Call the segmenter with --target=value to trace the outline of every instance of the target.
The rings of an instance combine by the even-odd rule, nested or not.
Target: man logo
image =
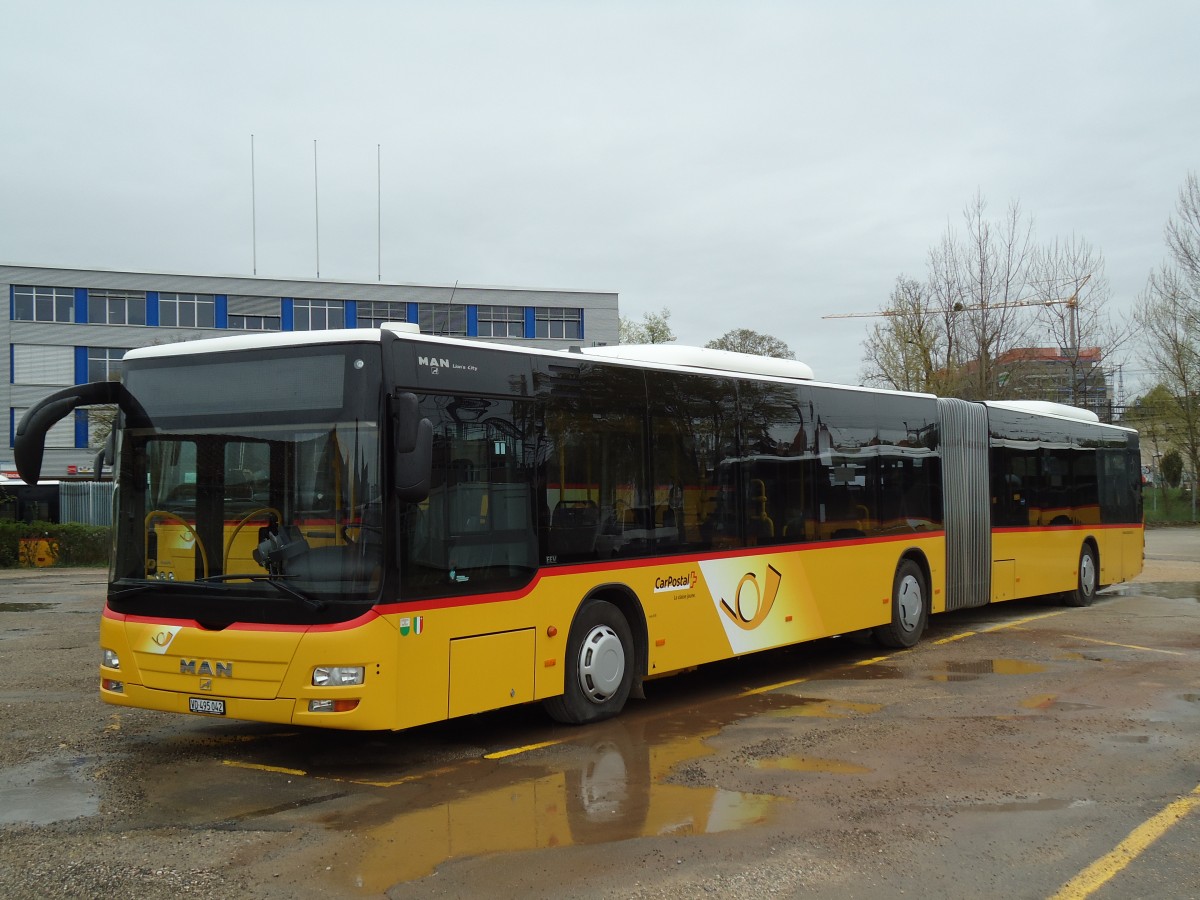
[[[425,366],[435,370],[440,367],[448,368],[450,364],[447,358],[428,357],[424,356],[418,356],[418,361],[419,365]]]
[[[206,660],[201,661],[180,659],[180,675],[194,675],[233,678],[233,662],[219,662],[213,663]]]

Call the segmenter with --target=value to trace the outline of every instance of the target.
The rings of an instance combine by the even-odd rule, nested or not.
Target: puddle
[[[179,766],[176,747],[142,774],[154,807],[136,814],[185,825],[202,821],[222,827],[287,828],[300,819],[321,824],[331,833],[316,859],[305,849],[305,867],[320,872],[330,893],[361,890],[379,895],[395,884],[426,877],[451,860],[574,845],[598,845],[645,837],[683,837],[752,828],[769,820],[788,798],[717,788],[704,768],[703,760],[714,753],[708,742],[732,724],[754,716],[799,714],[838,717],[874,712],[880,705],[815,699],[779,692],[730,699],[649,717],[629,715],[582,730],[517,730],[533,746],[545,739],[562,741],[508,757],[487,760],[462,725],[426,732],[434,747],[415,748],[407,736],[301,735],[286,742],[250,741],[214,745],[206,759]],[[798,758],[760,761],[763,768],[834,775],[862,774],[869,770],[841,761]]]
[[[808,757],[790,757],[784,758],[761,760],[755,763],[755,767],[763,770],[808,772],[851,775],[856,774],[869,774],[874,771],[867,767],[839,760]]]
[[[0,825],[25,824],[41,825],[95,815],[98,810],[99,799],[80,773],[85,761],[78,759],[71,761],[37,760],[0,771]]]
[[[59,604],[53,603],[48,603],[32,602],[28,603],[14,602],[8,602],[4,603],[0,603],[0,612],[24,612],[44,610],[52,608]]]
[[[1119,585],[1112,589],[1113,593],[1119,596],[1147,595],[1169,599],[1194,599],[1200,602],[1200,583],[1178,582],[1162,582],[1148,583],[1137,582]]]
[[[768,717],[780,718],[809,717],[835,719],[847,718],[853,715],[861,715],[875,713],[883,708],[883,704],[871,703],[863,703],[831,699],[801,698],[803,702],[794,708],[771,710],[763,714]]]
[[[321,861],[336,882],[373,892],[383,892],[395,884],[428,876],[447,860],[565,846],[612,843],[640,837],[702,835],[741,829],[765,822],[784,799],[770,795],[738,792],[703,784],[703,774],[685,765],[712,753],[705,743],[729,723],[695,732],[693,722],[668,720],[639,723],[620,720],[603,725],[604,737],[589,744],[566,743],[537,751],[530,759],[505,761],[470,760],[436,778],[410,781],[390,792],[391,796],[367,811],[350,814],[329,813],[322,821],[328,828],[353,834],[355,859],[348,859],[344,847]]]
[[[1013,675],[1034,674],[1047,671],[1047,667],[1042,664],[1013,659],[985,659],[959,662],[947,662],[940,667],[942,671],[929,677],[934,681],[947,682],[971,681],[990,674]]]

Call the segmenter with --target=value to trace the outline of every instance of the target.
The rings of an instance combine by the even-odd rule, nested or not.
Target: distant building
[[[1109,377],[1102,368],[1103,354],[1097,346],[1077,350],[1054,348],[1014,348],[999,356],[993,364],[997,382],[1006,397],[1051,401],[1092,410],[1104,421],[1112,421],[1114,401]]]
[[[5,452],[0,458],[0,472],[16,475],[11,452],[14,428],[27,408],[62,386],[113,378],[126,351],[143,346],[255,331],[299,331],[347,327],[377,327],[385,321],[416,322],[426,332],[555,349],[618,343],[618,297],[615,292],[431,285],[193,275],[0,265],[0,281],[10,301],[9,315],[0,319],[0,338],[8,348],[10,374],[5,384]],[[86,410],[57,424],[48,435],[43,478],[89,474],[94,461]]]

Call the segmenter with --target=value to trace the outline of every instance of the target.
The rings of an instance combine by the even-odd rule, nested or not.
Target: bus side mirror
[[[428,419],[422,418],[416,423],[411,449],[407,451],[397,451],[395,455],[395,470],[394,488],[397,498],[403,502],[419,503],[429,496],[431,472],[433,427]]]
[[[115,443],[116,429],[114,428],[109,434],[103,446],[98,452],[95,458],[94,465],[94,481],[102,481],[103,467],[106,465],[113,466],[115,463]]]
[[[45,398],[28,410],[17,427],[14,437],[14,459],[21,478],[29,485],[37,485],[43,461],[46,434],[52,426],[78,407],[96,404],[117,404],[126,414],[145,421],[145,413],[119,382],[107,381],[73,386],[57,392]]]
[[[414,393],[405,392],[397,395],[393,400],[393,417],[395,432],[395,448],[397,453],[410,453],[417,445],[420,416],[418,399]]]
[[[394,492],[402,502],[420,502],[428,497],[431,477],[433,426],[429,420],[421,417],[418,398],[411,391],[396,394],[392,401],[394,440]]]

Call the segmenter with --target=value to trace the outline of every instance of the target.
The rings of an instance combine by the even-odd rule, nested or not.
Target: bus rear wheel
[[[1063,596],[1065,605],[1076,607],[1085,607],[1093,604],[1098,586],[1098,568],[1095,551],[1090,544],[1084,544],[1081,550],[1078,568],[1077,587]]]
[[[893,613],[889,624],[874,629],[875,637],[883,646],[902,648],[912,647],[918,642],[925,629],[929,614],[928,595],[924,575],[920,567],[911,560],[903,560],[898,566],[894,577],[891,608]]]
[[[628,698],[633,680],[633,643],[631,630],[621,611],[614,604],[601,600],[590,600],[580,608],[571,627],[567,644],[564,694],[545,701],[544,706],[548,714],[557,721],[569,724],[580,724],[602,720],[620,712]]]

